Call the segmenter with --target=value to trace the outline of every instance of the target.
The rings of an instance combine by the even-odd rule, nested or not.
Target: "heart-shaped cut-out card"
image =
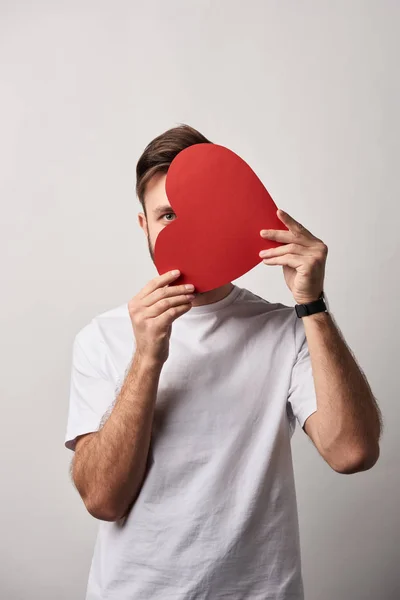
[[[205,292],[226,284],[248,272],[262,260],[259,255],[260,250],[281,246],[283,244],[260,236],[261,229],[273,229],[288,230],[276,215],[277,207],[263,184],[248,164],[234,152],[223,146],[211,143],[200,143],[188,147],[178,153],[169,166],[166,179],[166,193],[176,218],[161,231],[157,237],[154,250],[154,261],[159,274],[178,268],[181,274],[172,285],[193,283],[196,292]]]

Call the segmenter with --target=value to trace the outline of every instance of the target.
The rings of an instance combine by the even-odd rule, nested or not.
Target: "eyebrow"
[[[154,214],[157,215],[159,215],[164,212],[172,212],[175,214],[171,206],[169,205],[162,205],[164,206],[159,206],[154,210]]]

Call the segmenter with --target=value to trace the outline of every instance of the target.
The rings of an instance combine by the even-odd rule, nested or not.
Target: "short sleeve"
[[[307,418],[317,410],[317,405],[315,389],[310,356],[303,321],[295,315],[295,322],[294,329],[296,358],[292,369],[291,378],[288,396],[289,409],[297,420],[302,429]]]
[[[94,432],[98,430],[103,416],[115,399],[115,387],[112,381],[106,378],[93,363],[88,357],[89,348],[84,349],[84,345],[87,341],[87,336],[84,338],[86,342],[79,341],[80,333],[75,338],[72,351],[72,365],[70,382],[69,406],[65,444],[66,448],[75,451],[76,438],[83,434]],[[99,347],[97,347],[94,356],[98,360]],[[91,344],[96,343],[94,339]]]

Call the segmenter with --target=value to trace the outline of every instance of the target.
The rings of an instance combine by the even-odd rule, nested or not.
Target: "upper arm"
[[[354,460],[351,459],[349,451],[346,457],[346,448],[341,452],[341,456],[329,454],[329,455],[323,450],[318,433],[318,415],[316,411],[306,419],[303,428],[305,432],[313,442],[320,454],[333,470],[338,473],[349,474],[355,473],[369,469],[375,464],[379,456],[379,446],[377,453],[372,458],[358,457]]]
[[[71,468],[70,470],[71,476],[74,482],[75,486],[77,486],[75,479],[75,468],[79,460],[80,455],[82,448],[96,435],[96,431],[91,433],[84,434],[77,437],[75,443],[74,456],[71,462]]]
[[[328,460],[328,455],[324,450],[320,440],[318,429],[318,412],[313,412],[306,420],[303,426],[305,432],[313,442],[319,453],[331,468],[337,472],[343,472],[332,461],[330,456]]]
[[[317,425],[318,415],[317,411],[309,416],[304,423],[303,429],[312,441],[316,447],[320,454],[322,454],[322,449],[319,438]]]
[[[91,439],[95,436],[97,432],[93,432],[91,433],[83,434],[79,436],[76,438],[75,449],[75,456],[79,453],[80,449]]]
[[[303,322],[295,316],[294,329],[294,345],[295,357],[291,373],[287,399],[289,405],[288,410],[297,420],[300,426],[304,429],[305,423],[317,412],[317,402],[311,360]],[[314,417],[313,421],[317,420]]]
[[[74,340],[72,358],[72,363],[70,383],[69,406],[65,445],[68,449],[75,450],[76,441],[82,436],[97,431],[100,427],[102,418],[113,402],[116,394],[115,383],[101,367],[107,362],[107,349],[104,343],[97,337],[96,330],[93,324],[85,328]]]

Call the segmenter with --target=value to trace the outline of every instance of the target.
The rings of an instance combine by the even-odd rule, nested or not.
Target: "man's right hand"
[[[189,285],[189,290],[185,285],[173,286],[169,284],[179,277],[180,272],[174,275],[170,271],[149,281],[145,287],[129,301],[128,307],[136,342],[135,353],[145,360],[151,363],[164,364],[169,354],[169,343],[172,326],[172,322],[191,308],[191,302],[195,296],[191,293],[194,289],[194,285]]]

